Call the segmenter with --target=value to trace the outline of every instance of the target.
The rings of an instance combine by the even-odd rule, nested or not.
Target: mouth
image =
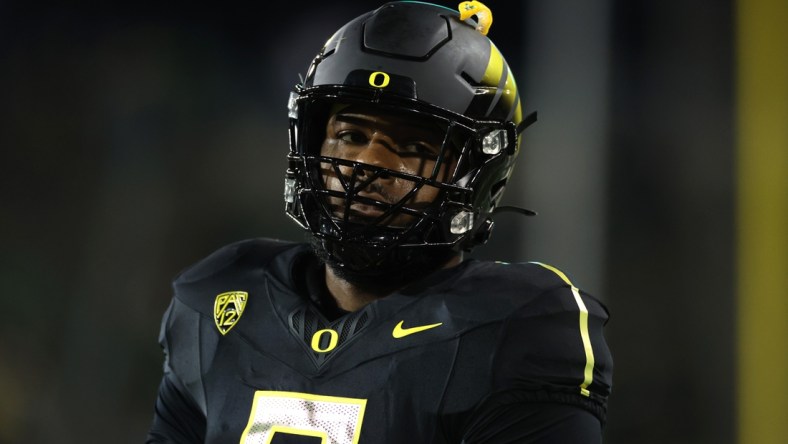
[[[360,203],[356,202],[351,205],[347,214],[347,221],[356,223],[370,225],[376,222],[380,223],[386,212],[383,208],[369,204]],[[342,220],[346,217],[344,205],[334,205],[332,209],[332,213],[335,218]]]
[[[359,195],[349,203],[349,208],[344,199],[333,199],[329,206],[332,217],[339,221],[345,221],[361,225],[389,225],[397,216],[397,211],[391,211],[390,205],[381,195],[375,194],[367,194],[363,196]]]
[[[371,220],[376,219],[384,215],[385,213],[384,209],[379,207],[367,204],[359,203],[353,203],[350,207],[350,212],[349,214],[350,218],[356,218],[367,219]]]

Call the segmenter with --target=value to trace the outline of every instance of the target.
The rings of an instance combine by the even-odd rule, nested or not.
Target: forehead
[[[441,135],[445,133],[446,125],[436,118],[423,115],[408,111],[377,107],[369,105],[335,105],[331,110],[329,122],[334,121],[343,122],[385,129],[395,129],[399,131],[413,131]]]

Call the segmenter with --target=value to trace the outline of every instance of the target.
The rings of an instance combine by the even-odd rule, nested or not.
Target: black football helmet
[[[304,78],[295,88],[288,103],[290,144],[284,194],[287,215],[312,234],[329,265],[375,278],[383,273],[426,265],[418,258],[436,259],[461,250],[468,251],[487,240],[492,228],[492,219],[518,156],[521,131],[535,119],[535,113],[524,119],[515,80],[503,56],[489,38],[480,33],[471,19],[462,21],[458,11],[423,2],[400,1],[387,3],[346,23],[327,42],[312,61]],[[445,162],[451,149],[456,166],[449,179],[437,177],[437,167],[428,178],[321,155],[321,144],[326,135],[326,122],[333,104],[373,106],[433,120],[447,130],[437,163]],[[414,191],[395,204],[359,196],[359,190],[377,178],[392,177],[411,182]],[[372,221],[356,222],[333,211],[327,200],[343,199],[348,208],[355,201],[383,209],[383,215]],[[424,186],[438,189],[438,196],[428,207],[409,205],[408,198]],[[329,169],[342,178],[344,191],[328,190],[320,173]],[[391,227],[386,222],[395,214],[407,214],[412,222],[407,226]],[[354,173],[341,175],[340,169]]]

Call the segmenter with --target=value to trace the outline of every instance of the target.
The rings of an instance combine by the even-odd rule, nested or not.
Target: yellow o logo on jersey
[[[315,332],[311,341],[311,348],[315,351],[320,353],[324,353],[328,352],[332,350],[337,346],[339,337],[338,333],[334,330],[330,329],[325,329]],[[325,333],[329,334],[329,342],[326,348],[322,348],[320,346],[321,338]]]
[[[390,76],[386,73],[379,71],[371,73],[368,80],[370,85],[377,88],[384,88],[388,85],[390,80]]]

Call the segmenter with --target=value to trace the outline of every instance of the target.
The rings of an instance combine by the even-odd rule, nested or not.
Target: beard
[[[341,279],[365,291],[375,293],[387,293],[406,286],[423,278],[442,268],[452,258],[458,254],[449,247],[424,246],[420,247],[403,247],[393,246],[385,248],[355,244],[345,244],[329,239],[320,239],[310,235],[310,243],[316,256]]]

